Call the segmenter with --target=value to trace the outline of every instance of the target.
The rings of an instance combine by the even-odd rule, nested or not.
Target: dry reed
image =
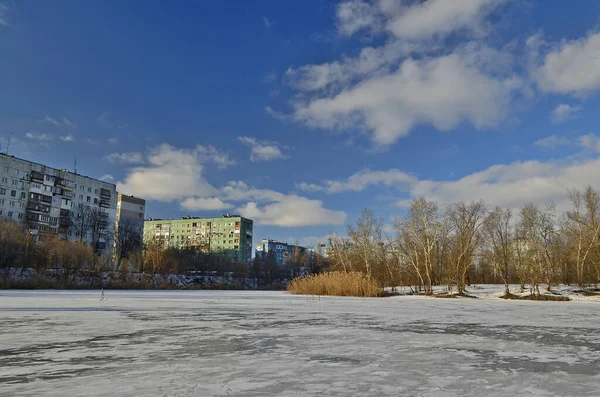
[[[346,272],[336,271],[333,272],[317,274],[293,279],[288,285],[288,291],[293,294],[318,295],[345,296],[368,297],[380,297],[384,295],[383,291],[372,277],[359,272]]]

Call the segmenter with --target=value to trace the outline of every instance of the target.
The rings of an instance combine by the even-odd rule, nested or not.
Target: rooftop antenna
[[[75,174],[77,174],[77,159],[75,158],[73,163],[74,173]]]

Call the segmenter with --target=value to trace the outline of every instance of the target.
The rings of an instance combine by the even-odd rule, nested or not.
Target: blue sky
[[[331,232],[343,234],[347,223],[354,222],[363,208],[370,207],[389,224],[405,213],[408,199],[423,195],[442,204],[484,198],[488,204],[516,208],[527,202],[554,202],[560,212],[567,208],[566,189],[598,184],[600,173],[598,127],[600,103],[600,1],[466,0],[452,4],[444,0],[410,1],[233,1],[223,3],[191,1],[28,1],[0,0],[0,142],[5,146],[8,133],[12,133],[11,154],[61,168],[71,168],[76,157],[80,173],[116,182],[120,191],[148,199],[147,215],[154,217],[217,216],[230,211],[255,219],[255,240],[265,237],[313,244]]]

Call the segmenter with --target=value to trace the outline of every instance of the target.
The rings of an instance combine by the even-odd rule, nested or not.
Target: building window
[[[98,189],[95,189],[94,193],[95,191],[95,194],[98,194]]]
[[[94,204],[98,204],[98,199],[96,198],[94,198]]]
[[[88,195],[86,200],[88,204],[89,203],[91,202],[91,197],[89,196]]]
[[[5,166],[4,168],[4,172],[7,173],[9,172],[9,167]]]
[[[92,191],[91,187],[88,187],[88,192],[92,193],[90,192]]]
[[[13,178],[12,182],[12,186],[17,186],[18,184],[18,180],[14,180]]]
[[[18,219],[21,220],[24,218],[24,214],[22,213],[18,213]]]
[[[83,196],[81,193],[79,196],[79,200],[83,200]]]
[[[45,191],[52,192],[53,190],[52,186],[49,186],[45,185],[44,188]]]
[[[22,199],[26,199],[26,192],[21,192],[20,198]]]
[[[8,179],[6,177],[2,177],[2,183],[8,184],[6,183],[8,183]]]
[[[13,212],[12,211],[8,211],[7,216],[9,217],[7,218],[12,218],[13,214]]]
[[[6,193],[6,189],[4,188],[0,188],[0,194],[5,195]]]
[[[11,197],[16,197],[16,192],[17,194],[16,190],[11,190]]]
[[[19,175],[19,170],[18,169],[14,169],[14,175],[17,176]]]
[[[0,205],[4,205],[5,201],[4,199],[0,199]]]
[[[82,191],[86,190],[85,189],[85,188],[82,184],[80,187],[81,192]]]

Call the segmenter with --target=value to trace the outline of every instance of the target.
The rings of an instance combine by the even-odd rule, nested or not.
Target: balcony
[[[49,206],[45,206],[34,203],[29,203],[26,208],[27,208],[28,211],[40,213],[47,214],[50,212],[50,208]]]
[[[100,190],[100,197],[103,198],[109,199],[111,198],[111,194],[110,190],[102,188]]]
[[[31,181],[35,180],[38,181],[43,182],[44,180],[44,174],[38,171],[31,171],[30,176]]]
[[[99,206],[103,208],[109,208],[110,206],[110,202],[109,200],[101,199],[99,202]]]
[[[57,185],[65,189],[73,190],[73,182],[69,180],[62,178],[57,177],[55,183]]]

